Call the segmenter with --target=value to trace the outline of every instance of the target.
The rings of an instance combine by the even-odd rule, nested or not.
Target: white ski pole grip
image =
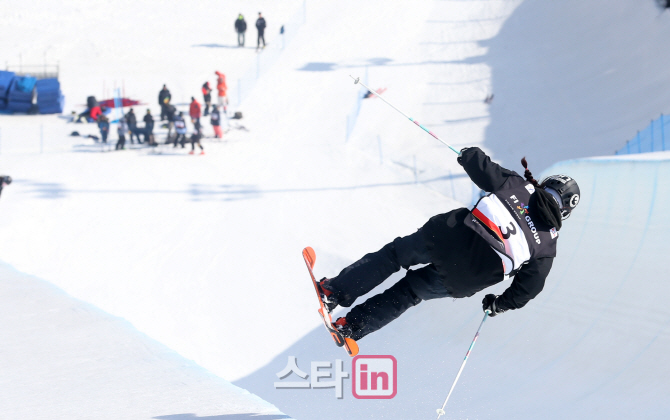
[[[417,121],[406,114],[393,105],[375,91],[360,81],[360,77],[354,78],[351,74],[350,77],[354,80],[354,84],[360,84],[367,89],[372,93],[394,109],[433,137],[444,144],[448,147],[458,155],[461,153],[453,147]]]
[[[445,414],[444,409],[449,399],[464,368],[470,354],[473,349],[477,339],[479,337],[479,333],[490,312],[487,310],[483,318],[472,342],[468,350],[456,377],[446,398],[441,408],[436,410],[438,415],[437,418],[438,419]]]

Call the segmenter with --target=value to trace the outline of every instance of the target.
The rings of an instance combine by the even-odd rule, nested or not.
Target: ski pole
[[[474,338],[468,350],[456,377],[446,398],[441,408],[436,410],[438,415],[437,418],[438,419],[445,414],[444,409],[451,395],[462,372],[465,366],[465,365],[479,335],[482,326],[486,320],[489,314],[489,311],[486,311],[483,320],[482,320]]]
[[[376,96],[381,99],[387,104],[407,118],[416,125],[425,131],[433,137],[444,144],[457,154],[460,155],[460,152],[443,140],[441,139],[435,134],[417,121],[406,114],[390,103],[375,91],[360,81],[359,77],[355,78],[350,75],[350,76],[354,81],[355,84],[360,84],[367,89]]]

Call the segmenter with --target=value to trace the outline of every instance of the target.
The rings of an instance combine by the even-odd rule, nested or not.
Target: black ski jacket
[[[125,116],[127,122],[129,127],[134,127],[137,125],[137,121],[136,116],[134,113],[135,112],[128,112]]]
[[[261,18],[258,18],[255,25],[259,32],[259,33],[263,33],[266,27],[266,22],[264,18],[263,17],[259,17]]]
[[[174,122],[175,120],[177,110],[176,109],[173,105],[168,105],[166,112],[167,120],[170,122]]]
[[[220,126],[221,122],[220,111],[219,113],[218,108],[216,111],[212,111],[210,115],[210,121],[212,126]]]
[[[144,118],[143,116],[143,121],[145,122],[145,126],[147,130],[152,131],[154,126],[154,120],[152,115],[150,114],[145,114]]]
[[[247,27],[246,21],[243,19],[239,19],[238,17],[235,22],[235,28],[238,33],[243,33],[246,31]]]
[[[482,232],[477,232],[471,227],[473,216],[472,212],[464,207],[447,213],[432,217],[422,228],[432,260],[451,296],[457,298],[468,297],[488,287],[498,283],[505,278],[501,257],[493,250],[490,239],[482,236]],[[502,310],[517,309],[522,307],[541,292],[546,278],[551,268],[555,252],[555,239],[553,239],[553,250],[544,248],[518,269],[510,286],[498,299],[496,303]],[[492,193],[514,189],[526,190],[527,181],[518,174],[495,163],[479,148],[474,147],[463,150],[458,160],[474,183],[483,190]],[[528,215],[535,220],[540,219],[539,210],[532,207],[528,208]],[[549,235],[550,227],[537,222],[537,229],[544,235]]]
[[[166,98],[171,99],[171,94],[169,90],[167,89],[161,89],[159,92],[158,101],[160,105],[164,105],[164,101]]]

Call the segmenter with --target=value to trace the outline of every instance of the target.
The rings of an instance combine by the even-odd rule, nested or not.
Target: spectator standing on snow
[[[118,135],[118,139],[117,143],[115,147],[115,150],[121,150],[125,149],[125,136],[128,132],[128,126],[124,116],[119,120],[117,130]]]
[[[217,76],[217,81],[218,103],[219,109],[223,109],[223,113],[227,112],[227,106],[228,102],[227,93],[227,88],[226,79],[224,74],[218,71],[214,72]]]
[[[159,104],[161,107],[161,122],[167,118],[167,109],[169,104],[171,100],[171,95],[165,84],[164,85],[159,93],[158,100]]]
[[[263,47],[264,49],[266,45],[264,37],[264,31],[266,27],[266,22],[261,13],[262,12],[259,12],[259,16],[255,24],[258,31],[257,48],[257,50],[260,49],[260,45],[261,39],[263,42]]]
[[[203,85],[202,89],[203,97],[205,105],[205,109],[203,115],[204,116],[205,116],[209,115],[209,111],[211,104],[211,94],[212,90],[209,85],[208,81]]]
[[[150,109],[147,109],[146,113],[143,119],[145,123],[145,142],[148,144],[155,144],[153,133],[154,125],[154,120],[152,115]]]
[[[133,144],[133,137],[136,137],[138,144],[141,144],[142,142],[139,135],[139,131],[137,125],[137,119],[135,114],[133,108],[130,108],[129,112],[125,116],[129,131],[129,135],[130,143]]]
[[[172,105],[168,103],[167,110],[166,109],[167,114],[168,126],[168,133],[166,141],[166,144],[169,144],[172,136],[172,129],[173,131],[175,125],[174,124],[177,115],[177,111],[176,108]]]
[[[215,137],[221,139],[223,135],[223,132],[221,126],[221,116],[219,111],[216,105],[214,105],[212,111],[210,118],[210,121],[213,128],[214,129]]]
[[[109,129],[110,127],[109,121],[105,115],[101,114],[98,118],[98,126],[101,134],[102,140],[103,143],[107,143],[107,138],[109,133]]]
[[[0,175],[0,194],[5,186],[9,185],[12,183],[12,179],[11,176],[7,175]]]
[[[183,113],[179,112],[178,116],[175,116],[174,125],[176,132],[176,136],[174,142],[174,147],[177,147],[177,144],[180,143],[183,149],[185,147],[186,135],[186,123],[183,117]]]
[[[192,96],[189,110],[189,114],[191,118],[193,125],[194,123],[199,121],[201,114],[201,106],[194,97],[193,98]]]
[[[246,21],[244,19],[243,15],[240,13],[236,21],[235,22],[235,28],[238,35],[238,45],[239,47],[243,47],[245,43],[245,34],[247,27]]]
[[[195,146],[196,142],[201,150],[200,155],[204,155],[204,149],[200,141],[203,135],[202,134],[202,127],[199,121],[196,121],[194,125],[195,132],[192,134],[191,139],[192,150],[188,153],[190,154],[194,154]]]

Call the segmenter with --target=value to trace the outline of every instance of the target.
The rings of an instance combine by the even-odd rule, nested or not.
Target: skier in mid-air
[[[359,297],[369,292],[402,267],[408,270],[404,278],[382,293],[371,297],[334,322],[342,337],[358,340],[388,324],[409,308],[429,299],[448,297],[459,298],[468,297],[507,278],[514,277],[511,285],[500,295],[487,294],[482,301],[484,311],[489,311],[491,316],[522,307],[541,292],[555,256],[558,233],[562,224],[579,202],[580,192],[576,181],[565,175],[551,175],[540,183],[534,179],[525,159],[521,160],[525,169],[524,177],[495,163],[478,147],[462,149],[458,160],[474,183],[488,194],[481,198],[472,210],[461,208],[432,217],[425,225],[409,236],[397,238],[378,251],[367,255],[344,269],[335,277],[318,282],[319,292],[324,305],[331,311],[338,306],[349,307]],[[418,269],[408,269],[418,264],[428,264]]]

